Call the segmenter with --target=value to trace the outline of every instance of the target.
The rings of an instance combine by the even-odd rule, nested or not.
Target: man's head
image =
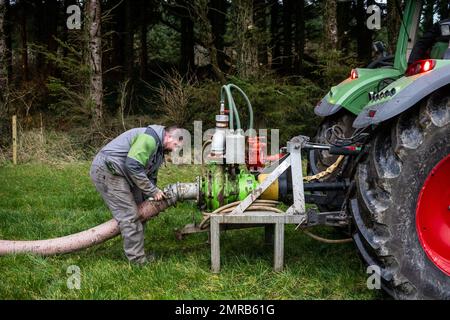
[[[183,141],[181,129],[174,126],[170,126],[172,127],[166,127],[165,130],[163,145],[165,153],[166,152],[170,152],[183,146]]]

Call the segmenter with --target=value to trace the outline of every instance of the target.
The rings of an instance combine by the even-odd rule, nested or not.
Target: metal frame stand
[[[260,186],[249,195],[229,214],[216,214],[210,216],[211,259],[211,271],[214,273],[220,273],[220,224],[261,225],[266,227],[266,241],[270,237],[269,230],[273,225],[274,231],[273,243],[274,245],[274,261],[273,265],[274,271],[282,271],[284,263],[284,232],[286,224],[294,224],[299,225],[307,222],[307,215],[305,211],[305,199],[303,185],[303,178],[301,156],[301,150],[304,145],[310,138],[299,135],[288,142],[287,147],[289,155],[277,166],[261,184]],[[293,185],[293,205],[283,214],[266,211],[245,212],[251,205],[264,191],[286,171],[291,166],[292,181]]]

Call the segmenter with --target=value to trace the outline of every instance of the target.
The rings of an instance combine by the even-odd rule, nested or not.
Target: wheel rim
[[[420,192],[417,204],[416,213],[416,226],[420,242],[429,259],[440,269],[450,277],[450,153],[435,166],[428,176]]]

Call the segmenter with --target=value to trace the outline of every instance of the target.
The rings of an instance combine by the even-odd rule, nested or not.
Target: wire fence
[[[58,131],[52,128],[46,128],[45,120],[41,114],[37,114],[34,117],[22,118],[18,116],[12,116],[7,119],[0,121],[0,130],[1,135],[0,144],[0,165],[11,164],[20,164],[34,162],[48,163],[52,164],[66,162],[74,162],[88,159],[90,154],[83,144],[76,140],[75,135],[68,132]]]

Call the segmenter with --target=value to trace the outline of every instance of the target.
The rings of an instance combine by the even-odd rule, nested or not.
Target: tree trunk
[[[4,0],[6,10],[5,14],[4,27],[5,36],[6,52],[6,64],[8,79],[8,83],[12,83],[13,70],[12,49],[12,38],[11,27],[12,23],[11,18],[11,11],[10,0]]]
[[[179,69],[182,74],[186,74],[192,72],[195,67],[195,58],[194,49],[195,45],[194,30],[194,16],[192,16],[191,12],[200,12],[202,7],[200,2],[195,1],[191,3],[187,0],[175,0],[176,7],[170,9],[175,16],[179,17],[180,21],[180,29],[178,30],[180,33],[180,54]],[[212,26],[207,17],[203,17],[207,20],[200,19],[195,22],[203,24],[207,23],[210,28]],[[206,38],[206,30],[199,35],[200,40]],[[201,45],[207,46],[206,42]]]
[[[192,72],[195,66],[194,57],[194,48],[195,44],[194,33],[194,23],[190,17],[186,14],[181,17],[181,41],[180,52],[181,56],[180,63],[180,70],[183,74]]]
[[[337,4],[336,0],[327,0],[325,3],[323,19],[324,33],[325,39],[324,44],[326,49],[330,49],[337,50],[338,48],[338,39],[337,16]],[[362,17],[366,17],[365,12]]]
[[[199,37],[199,41],[208,51],[210,59],[210,63],[212,71],[215,76],[221,83],[225,83],[226,79],[222,71],[219,66],[217,49],[214,43],[214,35],[213,35],[211,22],[208,17],[209,17],[209,11],[208,0],[200,0],[192,1],[182,0],[178,0],[177,3],[182,5],[183,7],[188,8],[194,23],[199,30],[201,30]]]
[[[26,13],[32,15],[33,25],[35,32],[34,38],[34,42],[40,46],[45,47],[47,46],[48,34],[48,19],[46,9],[47,11],[47,4],[43,0],[39,0],[34,2],[34,7],[31,13]],[[42,50],[36,50],[35,55],[34,64],[35,68],[41,72],[46,68],[45,63],[45,56]],[[27,0],[22,0],[26,5]],[[45,19],[41,18],[45,16]]]
[[[270,0],[271,11],[270,16],[271,24],[270,28],[271,36],[270,47],[272,48],[271,55],[271,63],[272,69],[277,70],[279,69],[281,61],[280,62],[281,53],[281,49],[279,37],[279,33],[280,25],[279,21],[280,7],[278,0]]]
[[[125,44],[125,62],[126,64],[125,69],[127,78],[133,78],[134,62],[134,27],[133,20],[134,22],[133,11],[133,0],[126,0],[125,3]]]
[[[28,56],[27,27],[27,4],[25,0],[21,0],[20,5],[21,3],[20,25],[21,37],[22,49],[21,47],[22,55],[22,67],[23,79],[24,81],[28,81],[29,77]]]
[[[295,2],[295,47],[294,66],[296,74],[301,74],[303,69],[303,63],[305,44],[305,13],[304,15],[305,4],[304,0],[300,0]]]
[[[147,40],[148,22],[147,12],[146,8],[147,4],[148,4],[146,0],[142,0],[140,5],[141,9],[140,34],[140,77],[145,80],[147,78],[148,58]]]
[[[255,35],[253,16],[253,0],[235,0],[233,3],[236,22],[235,27],[235,44],[238,57],[237,70],[240,77],[247,78],[254,76],[258,73],[258,50],[257,52],[258,42]]]
[[[217,50],[214,45],[210,45],[209,47],[209,51],[211,59],[211,66],[214,74],[219,81],[223,84],[227,83],[226,82],[226,79],[223,73],[218,64],[217,54]]]
[[[111,61],[112,67],[119,67],[120,72],[114,72],[114,74],[121,77],[121,72],[125,71],[124,70],[125,64],[124,38],[125,26],[125,20],[124,5],[123,0],[114,0],[110,6],[115,8],[112,12],[114,24],[113,28],[114,32],[112,36],[112,46]]]
[[[100,0],[88,0],[87,5],[87,14],[88,18],[87,25],[87,29],[89,33],[89,39],[88,48],[90,71],[90,95],[92,102],[92,123],[94,128],[99,128],[103,117],[103,92],[102,69],[102,46],[101,23],[101,13]]]
[[[57,35],[58,23],[58,16],[59,8],[57,0],[46,0],[46,15],[48,16],[47,25],[48,23],[47,34],[47,50],[52,53],[56,53],[58,46],[56,39]],[[54,74],[55,69],[52,63],[48,61],[46,71],[50,74]]]
[[[0,108],[3,108],[3,102],[5,98],[4,95],[8,87],[8,80],[7,55],[6,35],[5,33],[6,11],[6,5],[4,0],[0,0]]]
[[[367,28],[366,21],[366,15],[367,17],[365,2],[364,0],[357,0],[357,5],[356,9],[357,21],[357,46],[358,58],[362,63],[366,65],[370,63],[372,59],[372,37],[373,33]],[[368,0],[366,5],[371,5],[374,3],[373,0]]]
[[[348,1],[344,2],[337,2],[337,20],[338,42],[338,48],[345,54],[347,53],[350,47],[350,43],[352,39],[349,37],[350,31],[350,22],[353,18],[351,12],[352,2]]]
[[[289,73],[292,67],[292,58],[293,54],[292,47],[292,18],[291,20],[292,14],[292,0],[284,0],[283,3],[283,57],[282,61],[283,65],[284,73],[287,74]]]
[[[63,23],[63,27],[61,30],[61,35],[62,41],[67,43],[69,40],[69,30],[66,26],[66,20],[65,20],[67,16],[65,14],[64,16]],[[74,5],[76,4],[76,0],[64,0],[64,3],[63,12],[66,12],[67,8],[72,5]],[[67,57],[69,51],[68,48],[64,47],[62,49],[62,53],[63,57]]]
[[[268,45],[267,22],[267,5],[265,0],[253,0],[254,14],[254,18],[255,24],[257,28],[258,46],[258,61],[259,65],[264,67],[268,65]]]
[[[227,66],[225,60],[226,60],[226,56],[224,52],[224,37],[226,30],[227,4],[227,0],[211,0],[209,4],[210,5],[210,9],[208,13],[214,39],[214,44],[217,50],[217,56],[219,68],[222,70],[226,70]]]
[[[57,37],[58,17],[59,8],[57,0],[47,0],[46,3],[46,14],[48,18],[47,22],[48,24],[47,43],[47,49],[51,52],[56,52],[57,48],[57,41],[56,43],[55,37]]]
[[[426,31],[432,29],[434,22],[433,24],[434,16],[434,8],[436,1],[434,0],[425,0],[424,3],[425,3],[424,14],[424,30]]]
[[[388,18],[387,16],[388,23],[387,27],[388,31],[388,42],[389,50],[393,55],[395,52],[398,39],[398,35],[401,25],[401,12],[398,11],[398,5],[394,2],[399,0],[387,0],[387,12]]]
[[[141,24],[140,29],[140,46],[141,44],[140,51],[140,77],[145,80],[147,76],[148,63],[148,59],[147,38],[147,24]]]
[[[448,1],[442,0],[441,0],[439,4],[438,11],[440,19],[441,20],[447,19],[450,18],[450,10]]]

